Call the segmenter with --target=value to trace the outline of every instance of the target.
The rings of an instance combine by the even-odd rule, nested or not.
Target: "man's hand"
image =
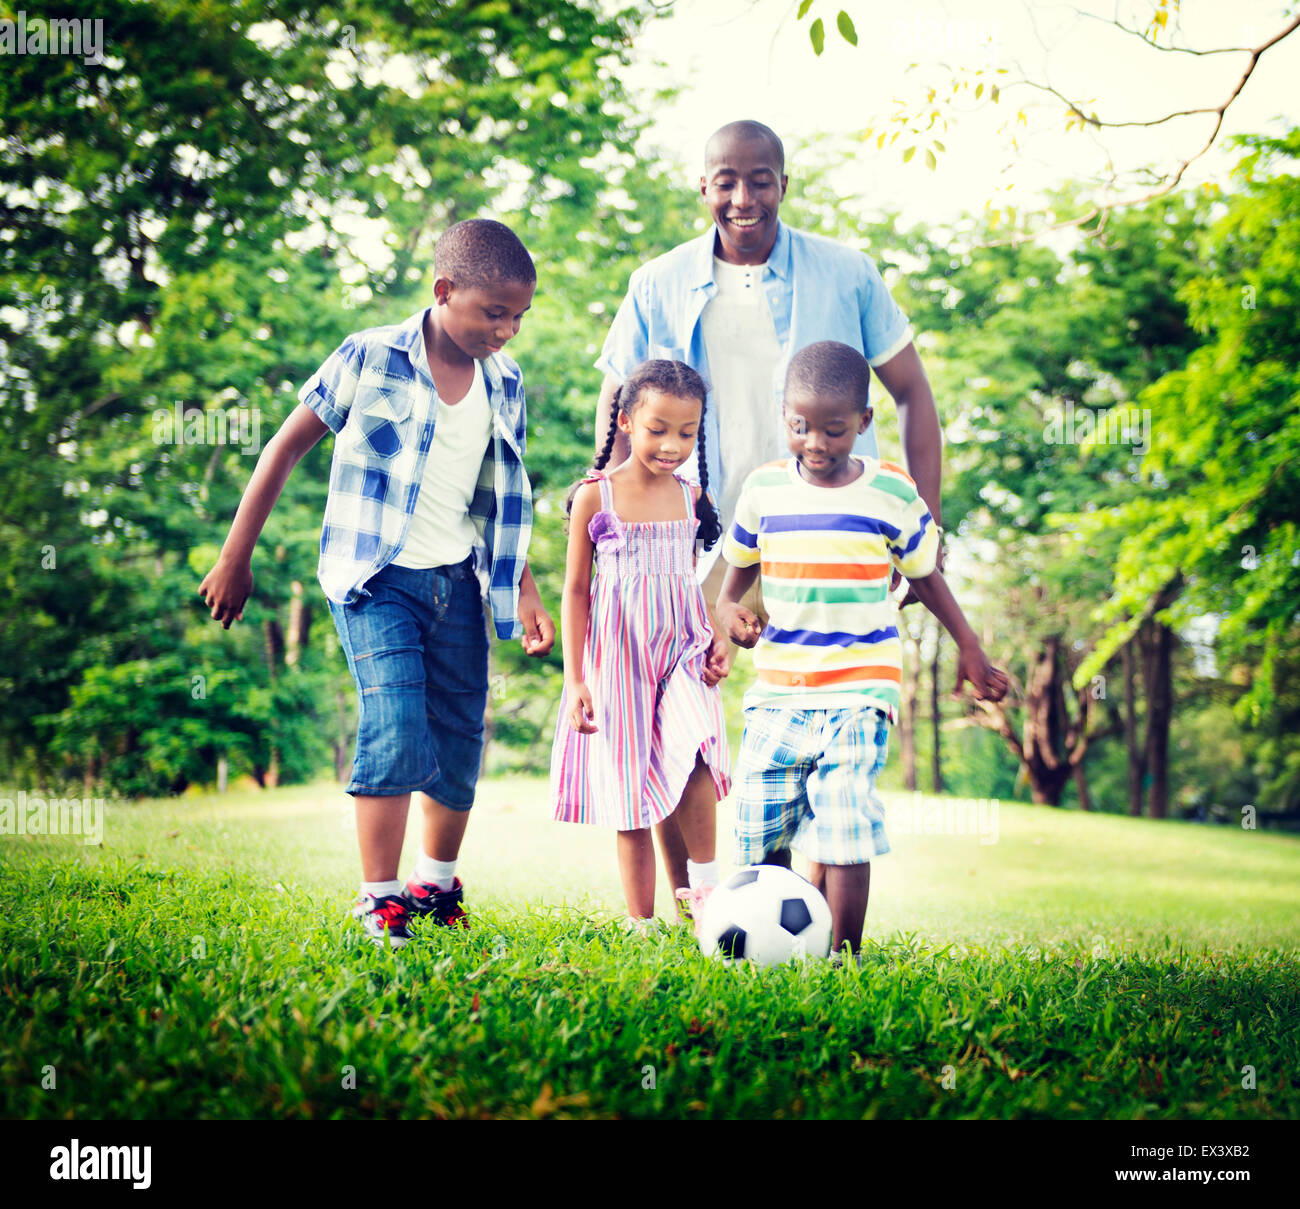
[[[1006,673],[989,663],[982,649],[977,643],[959,646],[956,679],[954,694],[960,693],[963,681],[969,681],[973,688],[977,700],[999,701],[1005,696],[1009,683]]]
[[[594,703],[588,686],[582,681],[570,681],[565,685],[569,703],[568,720],[572,728],[579,733],[588,734],[596,733],[597,728],[594,724]]]
[[[522,647],[526,654],[533,657],[542,657],[550,653],[553,647],[556,633],[554,623],[542,605],[539,596],[534,593],[521,593],[518,617],[523,626]]]
[[[748,649],[756,645],[762,631],[762,625],[755,614],[740,604],[728,603],[720,603],[717,612],[718,622],[733,642]]]
[[[715,633],[712,640],[709,653],[702,677],[706,685],[713,686],[729,674],[731,658],[731,645],[727,638]]]
[[[203,597],[205,605],[211,608],[212,619],[222,622],[224,628],[228,630],[233,621],[242,620],[244,606],[252,591],[253,581],[250,564],[246,562],[231,564],[219,559],[217,564],[203,579],[197,591]]]

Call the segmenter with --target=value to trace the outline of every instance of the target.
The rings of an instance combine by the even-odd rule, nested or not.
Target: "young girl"
[[[573,491],[562,617],[565,680],[552,756],[551,785],[557,820],[616,828],[620,872],[630,921],[643,930],[654,914],[655,864],[650,828],[674,813],[688,853],[689,886],[676,895],[698,926],[699,908],[717,882],[715,803],[729,791],[729,756],[718,680],[728,672],[730,641],[715,634],[695,573],[696,541],[710,548],[721,535],[721,524],[707,490],[702,427],[706,388],[698,373],[677,361],[653,360],[638,366],[618,390],[605,443],[592,474]],[[629,437],[632,456],[612,472],[603,474],[618,430]],[[691,455],[699,435],[702,484],[696,487],[675,473]]]

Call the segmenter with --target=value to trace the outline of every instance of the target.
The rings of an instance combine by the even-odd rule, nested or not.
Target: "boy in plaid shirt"
[[[991,666],[935,564],[940,534],[912,479],[897,465],[853,455],[853,443],[873,419],[868,400],[870,368],[861,353],[841,343],[826,341],[800,349],[790,362],[784,396],[785,432],[793,458],[759,467],[744,484],[723,552],[729,567],[717,605],[718,624],[740,645],[755,648],[756,681],[745,697],[746,725],[732,787],[736,814],[735,863],[790,865],[792,845],[810,859],[810,879],[827,898],[833,918],[833,949],[860,950],[869,889],[870,860],[890,850],[875,782],[886,758],[889,723],[896,718],[902,669],[895,604],[888,591],[894,566],[958,643],[958,685],[969,679],[978,698],[1001,699],[1008,685],[1004,673]],[[769,622],[765,629],[740,601],[761,575]]]
[[[257,538],[294,464],[330,430],[336,435],[317,571],[358,691],[358,735],[349,793],[354,795],[363,880],[354,914],[374,943],[399,947],[407,943],[412,913],[447,926],[465,926],[462,884],[454,871],[473,800],[483,744],[489,654],[482,599],[489,602],[498,638],[521,637],[525,652],[538,658],[550,652],[555,634],[526,562],[532,513],[530,485],[522,463],[527,431],[520,368],[500,350],[518,331],[535,289],[535,265],[510,228],[488,220],[470,220],[448,228],[435,247],[434,304],[400,324],[351,334],[301,389],[299,405],[263,451],[216,565],[198,589],[224,627],[239,619],[252,588],[251,557]],[[397,876],[412,792],[418,793],[424,816],[421,853],[405,886]]]

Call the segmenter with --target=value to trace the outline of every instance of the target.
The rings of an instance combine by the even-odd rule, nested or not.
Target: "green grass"
[[[889,799],[894,852],[875,866],[864,968],[731,969],[704,958],[680,930],[649,941],[623,935],[612,835],[549,822],[544,782],[519,778],[484,783],[462,856],[475,925],[469,934],[426,931],[396,957],[360,941],[345,916],[355,888],[357,857],[347,798],[334,785],[110,806],[102,847],[71,837],[0,837],[6,902],[0,924],[0,1065],[6,1118],[619,1116],[698,1117],[1295,1118],[1300,1112],[1294,1077],[1300,1055],[1300,843],[1291,837],[1000,804],[995,835],[927,835],[924,817],[905,827],[909,798]],[[1254,1067],[1256,1087],[1242,1088],[1244,1066]],[[724,803],[718,834],[731,833]]]

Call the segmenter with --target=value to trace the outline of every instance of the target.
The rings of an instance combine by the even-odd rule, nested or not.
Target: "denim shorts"
[[[427,569],[411,569],[389,564],[365,584],[369,594],[346,606],[328,602],[358,694],[358,732],[349,795],[391,796],[420,790],[451,809],[468,810],[473,804],[483,746],[488,683],[488,642],[485,614],[471,556],[463,564]]]

